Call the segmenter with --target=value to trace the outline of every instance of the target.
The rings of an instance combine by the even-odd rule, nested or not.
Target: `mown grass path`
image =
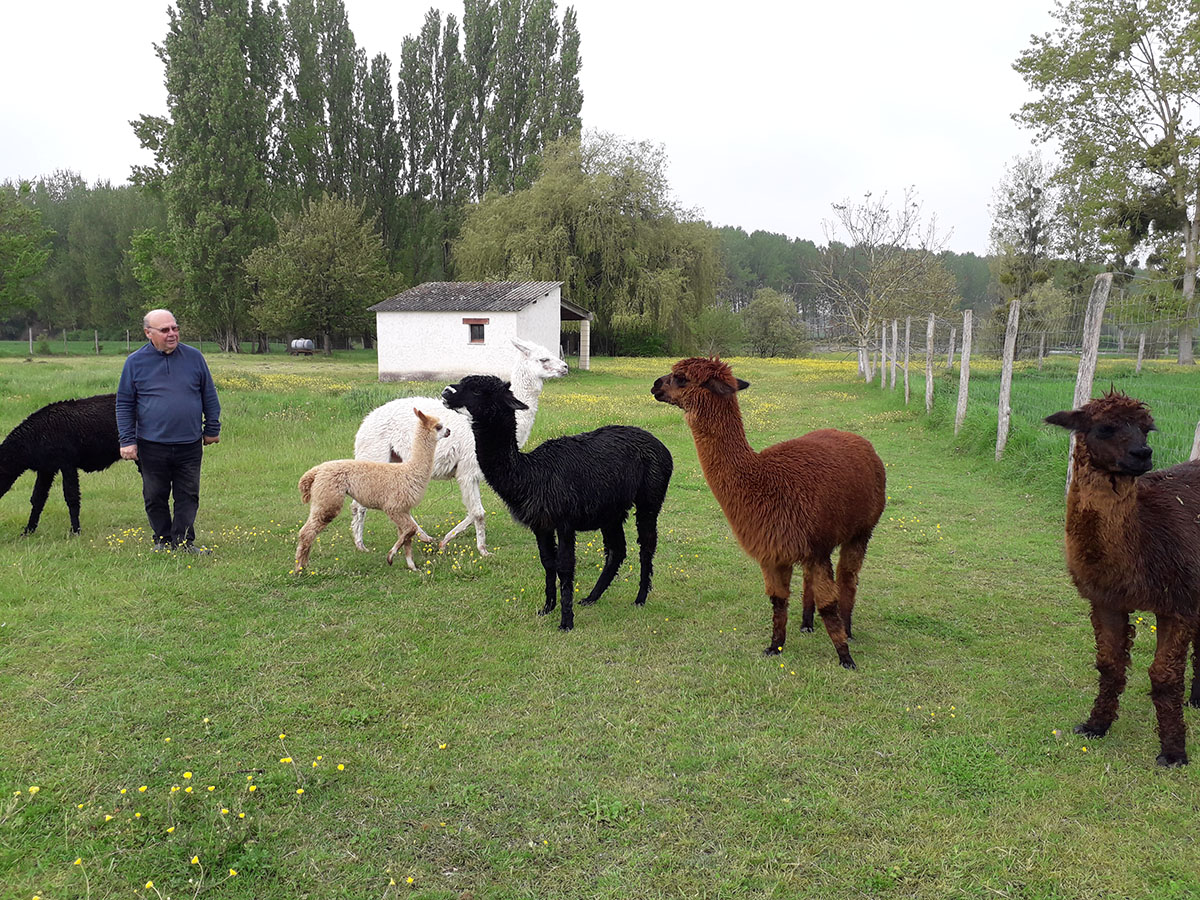
[[[150,554],[136,471],[126,463],[83,479],[83,536],[72,539],[57,484],[36,536],[22,539],[32,475],[0,501],[0,897],[39,897],[419,898],[898,897],[1192,897],[1200,888],[1197,767],[1161,772],[1146,670],[1153,648],[1152,621],[1141,623],[1121,716],[1108,738],[1086,743],[1070,732],[1088,710],[1094,690],[1091,626],[1062,564],[1062,487],[1056,476],[1016,483],[976,456],[959,454],[886,395],[854,383],[844,362],[734,360],[750,442],[756,448],[817,427],[843,427],[869,436],[887,465],[890,500],[863,569],[853,651],[859,670],[842,670],[826,635],[798,632],[798,600],[785,653],[764,659],[770,613],[756,565],[738,550],[704,481],[681,412],[653,401],[648,389],[670,360],[605,360],[546,386],[531,443],[613,422],[643,425],[671,447],[677,467],[661,520],[655,587],[644,610],[632,606],[637,574],[629,563],[599,605],[578,610],[574,632],[558,634],[554,616],[538,618],[542,577],[533,540],[485,489],[493,557],[478,558],[469,532],[442,554],[418,547],[419,575],[383,563],[394,532],[380,513],[368,516],[368,555],[352,550],[348,509],[318,540],[311,574],[290,573],[296,533],[305,516],[295,481],[313,462],[349,455],[361,415],[397,393],[433,392],[439,385],[377,385],[369,362],[210,357],[224,406],[222,442],[206,452],[198,530],[215,554],[200,560]],[[114,389],[120,359],[0,360],[0,426],[5,431],[46,401]],[[430,533],[443,533],[463,515],[455,482],[435,482],[417,516]],[[599,535],[580,536],[580,588],[601,565]]]

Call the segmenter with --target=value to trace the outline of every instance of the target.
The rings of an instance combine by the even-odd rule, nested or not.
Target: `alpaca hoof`
[[[802,625],[799,630],[802,633],[813,633],[814,629],[812,625]]]
[[[644,607],[646,603],[646,597],[636,598],[633,605],[640,607]]]
[[[1163,752],[1158,755],[1155,762],[1160,766],[1172,768],[1186,766],[1189,760],[1186,752],[1172,753]]]
[[[1073,728],[1074,733],[1090,738],[1100,738],[1106,735],[1109,728],[1108,725],[1101,726],[1093,725],[1088,722],[1083,722]]]
[[[1194,694],[1188,699],[1187,705],[1194,708],[1200,708],[1200,695]]]
[[[355,541],[356,550],[363,552],[369,552],[367,547],[363,543]]]
[[[427,535],[418,535],[417,538],[420,541],[424,543],[434,543],[435,539]],[[444,543],[440,545],[440,548],[444,548]]]
[[[573,622],[571,623],[562,623],[558,626],[558,630],[565,632],[573,630]]]
[[[856,664],[853,659],[847,656],[846,658],[840,660],[840,665],[844,668],[850,670],[856,670],[857,668]]]
[[[547,604],[542,608],[538,610],[537,614],[540,616],[544,616],[552,612],[555,608],[555,604]]]
[[[493,554],[484,547],[477,547],[477,551],[481,557],[487,557]]]
[[[598,598],[589,596],[577,601],[578,605],[584,606],[588,606],[593,605],[597,602]]]
[[[386,559],[387,565],[392,566],[393,562],[394,554],[389,553]]]
[[[779,655],[782,650],[782,645],[773,645],[768,647],[763,651],[763,655],[769,657]]]

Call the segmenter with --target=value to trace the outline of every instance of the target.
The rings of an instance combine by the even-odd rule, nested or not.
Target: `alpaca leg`
[[[69,511],[72,533],[77,534],[81,533],[80,516],[81,495],[78,470],[73,467],[63,467],[62,472],[62,485],[64,497]]]
[[[815,597],[812,584],[812,579],[807,568],[803,569],[802,618],[801,632],[812,633],[814,629]]]
[[[1195,630],[1193,622],[1163,615],[1157,617],[1157,647],[1154,661],[1150,667],[1151,695],[1156,710],[1161,751],[1157,759],[1159,766],[1185,766],[1188,761],[1185,745],[1186,731],[1182,710],[1187,649]]]
[[[640,606],[644,605],[652,585],[653,561],[657,545],[657,518],[662,505],[660,500],[657,504],[650,506],[639,504],[636,510],[636,523],[639,547],[640,576],[639,581],[639,590],[634,603]]]
[[[469,514],[444,536],[440,545],[443,550],[447,543],[466,529],[468,525],[475,524],[477,549],[481,556],[486,556],[490,555],[486,548],[485,519],[485,514],[481,499],[479,479],[469,478],[460,482],[460,490],[464,507]]]
[[[846,628],[838,604],[838,587],[833,577],[833,568],[830,559],[826,558],[811,567],[816,606],[832,642],[838,654],[840,663],[844,668],[855,669],[856,665],[851,657],[848,649]]]
[[[1200,681],[1200,622],[1197,626],[1192,638],[1193,679],[1191,692],[1189,700],[1189,705],[1193,707],[1200,707],[1200,685],[1196,682]]]
[[[793,570],[791,565],[768,566],[764,564],[762,568],[766,590],[773,606],[772,631],[771,643],[764,651],[764,655],[776,655],[781,652],[786,640],[786,630],[790,592],[790,584]]]
[[[538,545],[540,559],[544,569],[545,577],[545,604],[538,614],[545,615],[554,610],[557,604],[556,573],[556,559],[557,555],[554,532],[550,530],[543,531],[537,530],[535,534]]]
[[[1130,653],[1135,633],[1134,627],[1128,622],[1128,614],[1092,607],[1091,617],[1096,639],[1096,667],[1099,672],[1099,691],[1088,719],[1074,728],[1075,732],[1090,737],[1104,737],[1117,715],[1119,699],[1126,685],[1126,670],[1130,664]]]
[[[337,515],[340,509],[326,510],[315,506],[310,509],[309,516],[305,524],[300,530],[296,553],[295,568],[298,570],[307,566],[312,545],[318,535]]]
[[[364,541],[365,518],[367,512],[367,508],[361,505],[356,501],[352,500],[351,507],[351,516],[352,535],[356,548],[360,551],[367,551]]]
[[[567,527],[559,527],[557,537],[558,541],[556,565],[560,589],[561,611],[559,630],[568,631],[573,628],[574,576],[576,563],[575,540],[575,532]]]
[[[417,571],[412,556],[412,540],[419,529],[415,521],[407,511],[388,511],[389,516],[397,527],[398,537],[396,542],[387,555],[387,564],[392,565],[395,555],[403,545],[408,568],[413,571]]]
[[[840,551],[837,569],[838,603],[839,612],[844,622],[847,639],[852,639],[852,616],[855,604],[860,572],[867,550],[867,540],[853,540],[843,545]]]
[[[56,470],[38,470],[35,483],[31,498],[31,515],[22,534],[28,535],[35,532],[56,474]]]
[[[619,567],[627,556],[627,545],[622,523],[607,523],[602,529],[605,557],[605,563],[594,587],[586,597],[579,601],[580,605],[590,605],[596,602],[612,582]]]

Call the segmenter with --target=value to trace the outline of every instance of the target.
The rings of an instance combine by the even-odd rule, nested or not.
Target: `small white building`
[[[561,297],[561,282],[429,282],[375,304],[367,310],[376,313],[379,381],[452,379],[468,374],[491,374],[506,378],[512,370],[513,350],[510,339],[516,337],[533,341],[555,351],[560,347],[561,321],[580,321],[580,368],[589,369],[591,313]]]

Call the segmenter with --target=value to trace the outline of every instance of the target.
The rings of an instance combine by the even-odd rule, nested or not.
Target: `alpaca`
[[[830,429],[818,430],[755,452],[747,443],[736,394],[750,385],[734,377],[728,365],[718,359],[692,358],[676,362],[670,373],[655,380],[651,393],[657,400],[681,407],[692,432],[703,472],[742,549],[759,563],[773,608],[772,638],[764,654],[777,655],[784,648],[793,565],[800,563],[803,569],[803,632],[813,630],[814,607],[819,612],[844,668],[856,668],[848,648],[859,575],[871,536],[886,502],[885,468],[870,442],[856,434]],[[835,581],[831,558],[834,548],[841,547]]]
[[[417,571],[412,556],[412,540],[419,530],[409,511],[422,500],[431,476],[436,444],[451,433],[439,420],[413,408],[418,421],[407,461],[399,464],[383,463],[359,460],[333,460],[315,466],[302,476],[298,485],[302,500],[311,504],[308,518],[300,532],[295,561],[297,571],[307,565],[311,546],[316,536],[340,513],[347,494],[364,507],[383,510],[398,527],[398,539],[387,555],[387,562],[390,566],[398,550],[403,545],[409,570]]]
[[[0,496],[6,494],[23,471],[32,470],[37,473],[31,500],[32,511],[22,534],[28,535],[35,532],[56,473],[62,471],[63,494],[69,510],[72,533],[80,533],[80,492],[78,470],[92,472],[104,470],[120,459],[115,410],[115,393],[54,402],[35,411],[13,429],[0,446]]]
[[[475,457],[473,434],[465,418],[446,409],[439,398],[409,397],[391,401],[368,413],[356,434],[354,455],[356,459],[395,462],[403,460],[402,453],[411,443],[413,420],[408,411],[414,404],[428,415],[440,414],[446,425],[453,427],[455,438],[438,443],[432,478],[442,480],[454,478],[459,482],[462,501],[468,514],[439,542],[442,548],[471,524],[475,527],[477,548],[481,556],[490,555],[486,547],[485,514],[480,494],[481,473]],[[532,429],[544,380],[567,375],[567,365],[551,351],[527,340],[515,338],[511,340],[516,350],[512,374],[513,394],[527,406],[517,414],[517,446],[524,446]],[[352,504],[352,532],[357,549],[366,551],[363,537],[366,509],[356,502]],[[431,540],[418,524],[418,535],[426,542]]]
[[[640,553],[640,581],[635,605],[644,606],[650,588],[657,540],[657,520],[674,466],[671,454],[659,440],[640,428],[611,425],[589,432],[548,440],[527,454],[518,451],[516,414],[526,406],[510,392],[508,384],[492,376],[472,375],[443,390],[444,403],[451,409],[468,412],[479,466],[490,485],[508,507],[514,518],[534,532],[545,574],[545,604],[539,614],[548,614],[556,607],[555,574],[561,587],[560,631],[573,629],[573,614],[576,532],[600,529],[604,539],[605,563],[596,584],[580,605],[595,604],[609,585],[626,555],[624,524],[631,507],[636,507],[636,523]]]
[[[1076,410],[1056,412],[1044,421],[1070,430],[1075,436],[1073,476],[1067,493],[1065,533],[1067,567],[1079,593],[1091,603],[1091,617],[1096,639],[1099,692],[1089,717],[1074,730],[1091,738],[1105,735],[1117,716],[1119,698],[1125,686],[1135,628],[1128,618],[1135,609],[1154,613],[1157,618],[1157,649],[1149,673],[1161,744],[1157,763],[1167,767],[1187,764],[1182,706],[1188,647],[1196,638],[1200,615],[1200,460],[1152,472],[1152,451],[1146,437],[1155,424],[1145,404],[1114,390]],[[1200,673],[1200,662],[1195,662],[1190,706],[1200,706],[1195,679]]]

